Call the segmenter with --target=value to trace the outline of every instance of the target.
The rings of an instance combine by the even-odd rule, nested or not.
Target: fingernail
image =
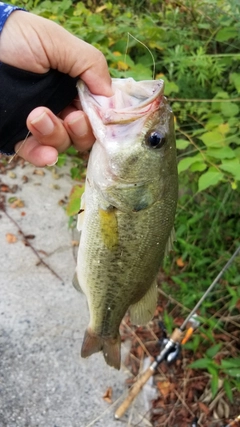
[[[54,124],[51,119],[47,114],[46,112],[43,112],[40,116],[35,119],[31,121],[31,123],[36,130],[43,135],[49,135],[53,132],[54,128]]]
[[[78,137],[81,137],[87,134],[89,129],[85,119],[85,118],[81,116],[74,119],[68,123],[68,125],[73,134]]]
[[[55,161],[53,163],[45,165],[48,166],[50,167],[55,165],[58,161],[58,156]]]

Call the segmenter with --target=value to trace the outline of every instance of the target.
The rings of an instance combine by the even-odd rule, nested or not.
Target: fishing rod
[[[146,371],[142,373],[130,389],[127,397],[118,408],[115,413],[115,419],[117,420],[121,418],[139,393],[148,380],[156,371],[159,365],[164,361],[170,363],[176,360],[181,350],[181,345],[185,344],[190,338],[195,330],[199,325],[196,312],[202,303],[231,264],[240,251],[240,246],[239,246],[206,291],[190,313],[179,328],[175,328],[169,339],[166,336],[163,340],[163,345],[159,354],[151,364]],[[240,416],[234,420],[235,424],[230,424],[225,427],[239,427]]]

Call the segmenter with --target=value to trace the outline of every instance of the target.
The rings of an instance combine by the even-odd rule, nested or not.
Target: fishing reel
[[[159,340],[159,344],[161,349],[161,351],[158,357],[160,357],[163,350],[167,348],[168,350],[165,355],[165,359],[164,357],[165,362],[169,365],[173,364],[180,356],[181,354],[181,346],[179,342],[175,342],[171,340],[172,339],[167,336],[167,332],[164,323],[161,321],[159,321],[159,326],[163,333],[163,337]]]

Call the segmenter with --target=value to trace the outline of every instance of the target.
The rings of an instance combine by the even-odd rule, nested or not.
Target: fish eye
[[[160,148],[165,144],[166,140],[165,135],[158,131],[152,131],[151,133],[147,135],[147,137],[146,142],[149,147],[156,149],[156,148]]]

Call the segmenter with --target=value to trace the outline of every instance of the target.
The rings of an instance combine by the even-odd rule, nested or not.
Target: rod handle
[[[120,419],[124,414],[131,404],[135,398],[139,393],[144,385],[153,374],[154,373],[154,369],[150,366],[139,378],[133,385],[130,390],[128,395],[116,411],[115,414],[115,419]]]

